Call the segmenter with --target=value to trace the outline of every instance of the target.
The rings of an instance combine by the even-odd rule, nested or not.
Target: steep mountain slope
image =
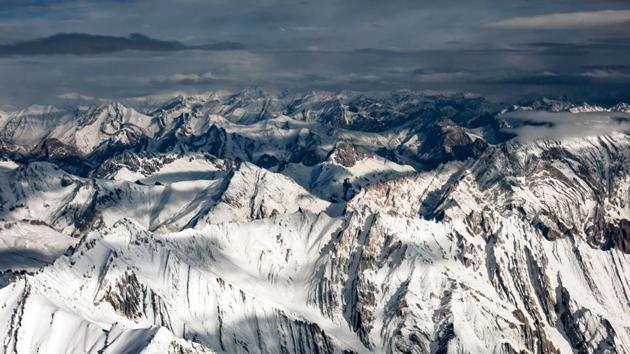
[[[331,204],[313,196],[287,177],[264,170],[247,163],[242,163],[218,172],[215,166],[208,162],[197,165],[214,167],[209,170],[198,169],[192,174],[182,169],[187,165],[204,159],[180,158],[164,157],[179,166],[175,167],[167,164],[144,179],[140,179],[135,182],[105,179],[87,179],[71,175],[49,162],[34,162],[0,174],[0,215],[3,219],[16,221],[25,220],[44,224],[69,235],[81,235],[93,229],[112,225],[121,218],[132,217],[150,230],[174,231],[218,221],[242,221],[256,219],[280,213],[292,212],[302,209],[317,212],[325,210]],[[169,168],[179,172],[177,176],[168,172]],[[222,163],[218,166],[232,166]]]
[[[67,248],[75,244],[78,240],[72,238],[62,234],[51,228],[38,222],[28,221],[18,221],[16,222],[0,222],[0,274],[5,272],[14,271],[36,271],[42,266],[51,263],[65,252]]]
[[[448,153],[452,146],[484,145],[484,139],[496,140],[500,123],[495,116],[501,108],[480,98],[463,95],[427,95],[406,91],[399,91],[383,97],[369,97],[352,93],[335,94],[322,92],[293,95],[254,90],[233,94],[217,93],[187,97],[182,96],[151,107],[144,107],[144,114],[118,103],[103,104],[92,107],[81,107],[75,110],[38,107],[11,113],[0,122],[0,147],[14,159],[23,162],[42,159],[58,161],[68,171],[86,175],[114,154],[125,150],[159,152],[201,151],[210,153],[219,158],[238,159],[251,162],[265,168],[282,167],[289,163],[300,163],[311,166],[324,161],[340,138],[369,151],[390,157],[395,162],[435,165],[438,159],[448,160],[468,158],[464,155]],[[445,152],[438,156],[428,154],[426,145],[443,144]],[[471,135],[473,129],[479,132]]]
[[[317,92],[301,95],[252,91],[179,97],[137,111],[116,103],[71,111],[40,107],[1,116],[0,219],[0,272],[0,332],[2,353],[115,353],[132,352],[205,353],[630,353],[630,135],[625,131],[625,104],[608,108],[546,99],[517,106],[498,106],[472,95],[430,95],[401,91],[383,97]],[[607,128],[588,131],[591,122],[619,122]],[[579,123],[578,133],[557,132],[561,127]],[[520,136],[523,127],[530,129],[528,136]],[[556,130],[537,136],[538,130]]]
[[[44,140],[54,130],[58,128],[66,128],[72,126],[72,117],[66,112],[51,106],[32,106],[25,109],[9,113],[3,116],[0,122],[2,130],[1,136],[4,143],[26,147],[35,145]]]
[[[62,258],[36,276],[27,276],[0,291],[6,320],[2,325],[8,343],[28,352],[52,339],[48,332],[63,324],[61,315],[83,329],[73,341],[92,344],[75,350],[87,349],[96,352],[102,348],[109,348],[108,339],[111,332],[144,331],[143,337],[149,337],[160,325],[175,335],[227,352],[332,352],[339,345],[315,323],[290,310],[286,303],[299,300],[287,298],[286,293],[298,297],[309,270],[308,262],[330,237],[327,231],[336,225],[333,221],[300,214],[283,220],[267,221],[241,226],[220,226],[200,231],[186,231],[180,234],[160,236],[148,233],[132,221],[121,221],[107,234],[92,233],[84,239],[71,256]],[[39,330],[32,328],[32,313],[43,303],[53,320]],[[279,257],[265,247],[269,245],[277,245],[273,251],[288,250]],[[60,348],[67,344],[60,338]],[[265,257],[252,264],[256,257]],[[306,244],[313,244],[311,251]],[[260,236],[259,242],[252,237]]]
[[[627,273],[629,265],[627,221],[630,214],[628,191],[629,141],[627,134],[608,137],[581,139],[566,142],[544,142],[523,146],[507,146],[488,153],[478,160],[463,164],[451,164],[432,172],[385,183],[368,189],[356,197],[351,208],[368,209],[368,215],[377,214],[370,230],[389,219],[399,220],[395,225],[421,225],[415,233],[427,238],[413,243],[422,247],[414,263],[398,268],[415,270],[397,279],[409,279],[397,288],[383,285],[382,277],[390,277],[393,271],[385,266],[400,262],[388,245],[395,245],[409,257],[411,246],[398,242],[405,232],[391,226],[390,231],[348,235],[349,245],[341,258],[348,265],[355,259],[358,278],[352,282],[363,285],[357,291],[349,313],[353,315],[354,326],[364,343],[378,348],[379,343],[386,343],[391,351],[415,349],[421,352],[445,351],[452,352],[518,352],[522,350],[539,353],[562,352],[627,352],[630,341],[627,321],[630,303]],[[395,297],[395,306],[405,307],[395,317],[396,336],[387,339],[378,323]],[[337,285],[340,289],[348,281],[343,274]],[[488,314],[499,309],[508,312]],[[417,319],[424,312],[425,320]]]

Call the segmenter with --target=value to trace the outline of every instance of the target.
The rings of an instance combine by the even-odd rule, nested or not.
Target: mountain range
[[[492,102],[478,95],[407,91],[370,95],[348,92],[289,93],[254,89],[138,100],[70,102],[62,107],[32,106],[0,113],[0,333],[2,353],[585,353],[630,353],[630,106],[623,103],[610,107],[545,98],[506,104]]]

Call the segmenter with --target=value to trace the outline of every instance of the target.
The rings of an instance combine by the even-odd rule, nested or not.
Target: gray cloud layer
[[[403,0],[387,2],[373,0],[313,1],[266,0],[262,1],[192,0],[173,1],[159,0],[57,0],[9,1],[0,2],[0,43],[22,43],[0,47],[0,104],[23,104],[46,101],[70,92],[113,98],[126,95],[141,95],[178,90],[201,91],[216,89],[237,89],[256,85],[298,90],[323,89],[385,90],[403,88],[479,92],[497,99],[509,99],[532,95],[567,95],[576,100],[596,100],[608,103],[630,99],[630,78],[622,67],[630,63],[630,25],[623,20],[630,9],[626,2],[618,0],[589,1],[585,0],[516,0],[508,2],[494,0],[429,2],[424,0]],[[73,38],[58,37],[55,33],[92,33],[103,37],[75,34]],[[145,36],[134,39],[127,34],[140,32]]]

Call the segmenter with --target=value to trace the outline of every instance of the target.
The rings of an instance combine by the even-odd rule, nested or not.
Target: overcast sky
[[[194,92],[218,89],[237,89],[254,86],[298,90],[314,89],[376,91],[404,88],[478,92],[498,100],[511,100],[532,96],[567,96],[575,100],[587,100],[607,104],[630,99],[630,4],[624,0],[509,0],[430,1],[418,0],[364,1],[208,0],[103,0],[95,1],[53,0],[2,0],[0,4],[0,51],[0,105],[17,105],[50,102],[62,95],[72,93],[109,98],[144,95],[181,90]],[[175,47],[126,39],[133,32],[158,40],[180,42]],[[73,42],[46,38],[60,33],[102,35]]]

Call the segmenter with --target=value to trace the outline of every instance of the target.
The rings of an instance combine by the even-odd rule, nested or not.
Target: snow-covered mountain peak
[[[615,105],[612,109],[615,113],[616,112],[630,113],[630,104],[623,102]]]

